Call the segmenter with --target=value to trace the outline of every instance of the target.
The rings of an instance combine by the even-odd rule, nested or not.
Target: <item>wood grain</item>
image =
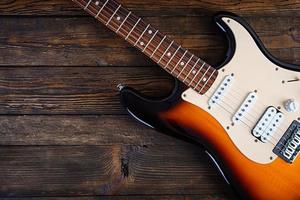
[[[156,97],[168,95],[172,87],[172,79],[147,58],[76,7],[70,0],[2,0],[0,4],[0,164],[0,199],[19,199],[150,199],[180,199],[234,199],[232,192],[222,180],[200,147],[182,141],[156,132],[138,124],[128,116],[120,105],[116,84],[123,83],[136,88],[144,94]],[[296,0],[278,1],[221,1],[191,0],[187,1],[171,0],[150,1],[140,0],[120,0],[123,4],[205,60],[216,67],[222,60],[226,51],[226,40],[211,21],[213,14],[219,11],[231,11],[244,17],[251,24],[270,52],[280,59],[296,64],[300,64],[300,2]]]
[[[86,196],[77,197],[79,196],[61,197],[29,197],[9,198],[2,198],[2,200],[54,200],[70,200],[68,199],[75,200],[99,200],[101,197],[101,200],[141,200],[139,199],[148,200],[158,200],[156,199],[165,200],[192,200],[196,199],[207,200],[222,200],[229,199],[233,200],[237,198],[232,197],[232,194],[211,194],[205,195],[207,194],[199,195],[183,195],[177,194],[179,195],[122,195],[117,195],[111,196],[107,195],[103,196],[92,196],[84,197]]]
[[[264,15],[288,15],[299,16],[299,12],[300,4],[298,0],[276,1],[269,0],[265,1],[261,0],[257,1],[246,0],[242,2],[237,0],[226,1],[220,0],[213,1],[201,0],[191,0],[187,1],[171,0],[166,0],[154,1],[149,4],[148,1],[140,0],[119,0],[120,3],[129,8],[145,15],[184,15],[199,14],[206,15],[209,13],[219,11],[230,11],[239,14],[244,14],[255,15],[259,14]],[[3,0],[0,4],[0,15],[27,15],[31,16],[42,15],[86,15],[77,7],[69,0],[50,0],[46,1],[40,0],[18,0],[14,1],[8,0]]]
[[[43,68],[29,67],[24,68],[20,67],[4,67],[0,69],[0,91],[1,95],[0,102],[0,113],[3,114],[94,114],[126,114],[120,103],[117,85],[121,83],[137,88],[143,93],[150,96],[155,97],[166,95],[171,91],[173,80],[159,69],[155,67],[126,67],[122,68],[112,67],[71,67],[67,68],[61,67],[41,67]]]
[[[8,196],[12,197],[25,196],[59,196],[114,195],[112,194],[126,195],[149,194],[197,194],[214,195],[218,194],[222,195],[228,193],[228,189],[214,169],[202,152],[198,148],[191,145],[185,145],[180,148],[177,146],[154,146],[148,147],[142,146],[114,146],[65,146],[13,147],[0,147],[0,175],[1,179],[0,192],[0,196]]]
[[[0,66],[67,66],[152,66],[156,64],[151,61],[134,48],[111,32],[103,25],[97,22],[91,17],[50,17],[52,18],[45,17],[23,18],[21,21],[13,17],[0,17],[1,34],[0,41]],[[164,33],[170,36],[197,55],[202,58],[210,64],[216,66],[223,60],[226,50],[226,40],[220,32],[211,21],[212,16],[207,16],[203,17],[197,16],[154,16],[145,18],[148,22],[152,24]],[[287,17],[278,16],[264,17],[251,16],[246,18],[253,27],[271,53],[275,56],[282,60],[293,63],[300,63],[300,20],[296,17],[285,16]],[[179,28],[172,24],[182,24]],[[273,26],[275,20],[278,26]]]
[[[155,131],[138,123],[128,116],[106,115],[94,116],[96,115],[57,115],[21,116],[0,116],[0,145],[21,145],[25,146],[34,145],[116,145],[137,145],[141,146],[148,145],[183,145],[182,141]]]

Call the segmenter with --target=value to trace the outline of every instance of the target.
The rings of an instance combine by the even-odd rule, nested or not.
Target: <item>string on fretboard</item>
[[[72,0],[86,11],[108,27],[110,29],[122,37],[149,57],[169,73],[183,82],[201,94],[204,94],[211,86],[219,73],[215,69],[187,50],[182,47],[165,35],[161,33],[152,26],[126,9],[120,4],[113,0]]]

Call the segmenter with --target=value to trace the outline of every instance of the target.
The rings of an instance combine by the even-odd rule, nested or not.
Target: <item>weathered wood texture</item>
[[[235,198],[228,186],[224,183],[200,147],[151,130],[137,123],[126,115],[119,103],[118,94],[116,87],[117,83],[125,83],[136,88],[145,94],[156,97],[167,95],[172,87],[172,79],[152,62],[84,13],[69,0],[5,0],[0,2],[0,176],[0,197],[12,199],[87,199],[165,199],[231,199]],[[254,28],[270,52],[281,59],[293,63],[300,64],[300,1],[235,1],[161,0],[157,1],[135,0],[122,0],[121,2],[161,30],[171,36],[211,64],[216,65],[221,61],[226,50],[226,41],[211,21],[212,14],[222,10],[231,11],[244,16]]]

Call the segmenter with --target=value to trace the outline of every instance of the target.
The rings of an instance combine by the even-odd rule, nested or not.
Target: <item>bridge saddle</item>
[[[273,152],[284,160],[289,163],[291,163],[295,160],[299,153],[300,149],[300,123],[297,121],[293,121],[289,128],[281,138],[273,150]]]

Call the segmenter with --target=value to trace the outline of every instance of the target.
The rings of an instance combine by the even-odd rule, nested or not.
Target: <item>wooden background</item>
[[[168,94],[172,86],[172,79],[152,62],[92,18],[86,15],[69,0],[1,0],[0,5],[0,165],[0,198],[67,199],[83,198],[88,199],[166,199],[233,199],[234,195],[222,179],[199,147],[151,130],[133,121],[120,106],[116,83],[124,83],[152,96],[162,96]],[[139,15],[213,65],[220,62],[226,50],[226,41],[224,37],[212,23],[211,18],[215,12],[224,10],[234,12],[244,17],[254,28],[268,49],[276,56],[285,61],[300,64],[300,0],[283,1],[269,0],[248,1],[164,0],[151,1],[143,0],[122,0],[121,2]]]

